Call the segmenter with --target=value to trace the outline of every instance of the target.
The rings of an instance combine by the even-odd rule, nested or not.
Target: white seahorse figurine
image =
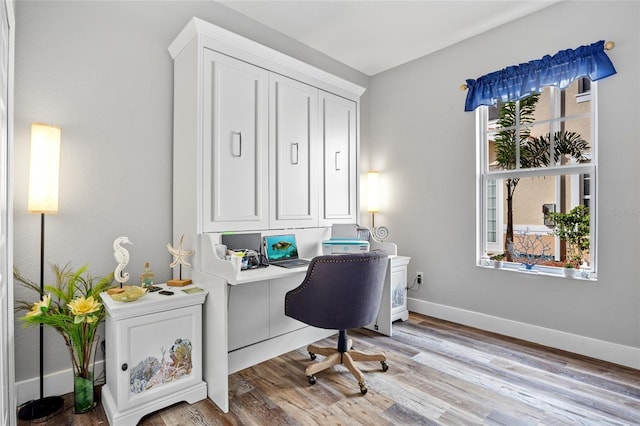
[[[117,238],[113,243],[114,255],[115,260],[119,263],[116,267],[114,274],[114,279],[121,284],[127,282],[129,278],[129,273],[123,272],[125,268],[129,261],[129,252],[125,248],[120,245],[125,244],[134,244],[126,236],[122,236]]]

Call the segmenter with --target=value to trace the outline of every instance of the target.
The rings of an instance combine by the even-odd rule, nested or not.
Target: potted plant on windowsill
[[[499,254],[497,254],[490,257],[490,259],[491,261],[492,259],[494,268],[502,268],[503,264],[503,261],[505,257],[505,254],[503,253]]]
[[[569,213],[556,212],[548,213],[545,217],[553,221],[554,227],[552,234],[556,236],[561,240],[566,242],[566,260],[567,264],[571,263],[575,271],[573,276],[576,275],[581,264],[588,256],[590,245],[590,216],[588,207],[583,205],[579,205],[571,209]],[[564,275],[568,276],[566,270]]]
[[[564,266],[563,272],[565,277],[573,277],[575,274],[575,268],[573,264],[568,262]]]

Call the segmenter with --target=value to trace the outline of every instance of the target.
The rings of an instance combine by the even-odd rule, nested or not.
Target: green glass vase
[[[100,340],[97,334],[93,341],[86,347],[75,347],[69,344],[69,349],[74,362],[74,413],[79,414],[87,412],[94,408],[97,404],[94,399],[94,369],[96,349]]]
[[[86,378],[79,375],[74,375],[74,412],[77,414],[83,413],[88,411],[95,407],[96,403],[94,401],[94,386],[93,375],[92,373]]]

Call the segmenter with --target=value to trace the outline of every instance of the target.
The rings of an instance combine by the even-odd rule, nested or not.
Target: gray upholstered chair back
[[[383,288],[388,260],[387,252],[379,251],[344,255],[319,256],[313,259],[309,265],[305,279],[298,287],[288,292],[285,297],[285,315],[319,328],[342,330],[366,326],[374,320],[378,312]]]

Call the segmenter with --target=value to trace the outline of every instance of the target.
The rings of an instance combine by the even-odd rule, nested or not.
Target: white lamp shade
[[[368,212],[375,213],[379,211],[379,175],[378,171],[368,171]]]
[[[58,194],[61,129],[50,125],[34,123],[31,129],[31,143],[28,206],[28,213],[41,213],[50,214],[58,212]]]

